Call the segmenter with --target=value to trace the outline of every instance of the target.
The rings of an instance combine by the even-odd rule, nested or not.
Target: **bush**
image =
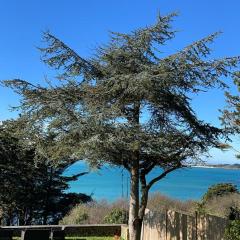
[[[78,223],[85,224],[101,224],[106,223],[106,221],[105,217],[109,215],[114,209],[119,209],[123,210],[127,212],[128,210],[128,202],[124,200],[119,200],[113,203],[110,203],[104,200],[98,202],[94,201],[86,204],[81,204],[72,209],[59,223],[60,224],[80,224]]]
[[[240,240],[240,220],[234,220],[232,221],[231,221],[229,225],[227,227],[225,231],[224,238],[227,240]]]
[[[149,198],[147,208],[148,208],[153,211],[159,211],[168,209],[172,210],[189,212],[191,213],[195,211],[196,202],[191,200],[186,201],[182,201],[170,198],[159,193],[153,193],[155,194],[151,194]]]
[[[86,222],[89,218],[87,211],[87,208],[83,207],[86,205],[84,203],[73,208],[69,213],[69,214],[64,217],[59,223],[60,224],[66,225],[71,224],[81,224]]]
[[[219,183],[221,184],[216,184],[210,187],[209,187],[208,191],[204,194],[201,201],[197,204],[197,208],[196,210],[201,213],[204,213],[214,215],[221,217],[227,218],[231,220],[234,220],[238,218],[240,206],[240,195],[236,186],[230,183]]]
[[[235,215],[236,217],[238,209],[240,209],[240,194],[236,193],[219,197],[215,197],[210,200],[207,202],[202,202],[198,204],[198,209],[197,209],[200,213],[204,213],[213,215],[226,218],[233,220],[236,219],[233,215]]]
[[[228,196],[218,197],[216,197],[212,199],[203,205],[202,206],[204,209],[205,213],[212,214],[210,215],[215,215],[221,217],[227,218],[233,220],[237,218],[237,213],[239,208],[240,210],[240,195],[235,193]]]
[[[214,199],[212,198],[220,197],[231,194],[236,193],[238,193],[238,189],[237,189],[236,185],[234,185],[230,183],[218,183],[220,184],[211,185],[213,186],[209,187],[207,191],[204,195],[202,199],[202,202],[209,202],[207,201]]]
[[[127,224],[128,220],[128,211],[124,209],[123,209],[116,208],[112,210],[109,214],[104,217],[104,221],[105,223],[114,224]]]

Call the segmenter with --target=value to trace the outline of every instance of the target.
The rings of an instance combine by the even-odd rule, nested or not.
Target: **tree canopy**
[[[185,166],[187,160],[197,160],[200,154],[206,153],[210,148],[219,146],[219,137],[223,134],[222,130],[210,125],[199,119],[191,106],[191,96],[201,93],[213,88],[224,88],[226,85],[221,76],[232,76],[232,70],[239,66],[240,57],[227,57],[219,59],[210,59],[211,50],[209,46],[220,33],[214,33],[189,45],[172,55],[164,56],[161,51],[163,45],[175,37],[176,31],[172,29],[171,22],[176,15],[175,13],[164,16],[158,16],[155,24],[135,30],[127,34],[112,32],[108,44],[98,47],[92,57],[84,58],[55,36],[48,32],[43,35],[47,46],[40,48],[43,62],[58,71],[59,84],[35,85],[24,80],[17,79],[5,81],[5,85],[12,88],[22,96],[21,108],[23,116],[27,116],[31,132],[39,131],[43,136],[47,132],[54,135],[53,158],[83,159],[95,166],[100,166],[105,163],[109,163],[126,168],[130,173],[131,179],[129,225],[130,229],[130,240],[139,240],[142,220],[147,201],[148,192],[152,185],[174,170]],[[147,181],[145,176],[156,167],[161,167],[158,177]]]

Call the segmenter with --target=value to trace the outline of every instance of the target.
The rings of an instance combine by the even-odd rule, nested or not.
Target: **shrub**
[[[87,213],[87,208],[85,208],[85,204],[81,204],[73,208],[59,223],[60,224],[66,225],[71,224],[79,224],[84,223],[88,220],[89,216]]]
[[[197,210],[202,213],[205,213],[222,217],[230,219],[234,220],[233,219],[233,215],[236,214],[237,209],[240,209],[240,194],[236,193],[232,194],[219,197],[215,197],[208,201],[203,203],[204,202],[202,202],[198,204],[198,208]]]
[[[213,185],[212,186],[208,188],[207,192],[203,195],[202,202],[206,202],[216,197],[220,197],[231,194],[236,193],[238,193],[238,190],[236,186],[230,183],[221,183]]]
[[[105,223],[114,224],[126,224],[128,221],[128,211],[124,209],[114,208],[116,209],[112,209],[112,210],[109,214],[104,217],[104,221]]]
[[[230,222],[225,231],[224,238],[227,240],[240,240],[240,220],[234,220]]]
[[[196,202],[191,200],[186,201],[182,201],[170,198],[159,193],[153,193],[155,194],[151,194],[149,198],[147,208],[148,208],[153,211],[159,211],[169,209],[179,211],[179,210],[181,211],[190,212],[190,213],[195,211]]]
[[[200,201],[197,205],[197,209],[196,210],[201,213],[204,213],[218,216],[234,220],[238,218],[240,206],[240,195],[236,186],[230,183],[219,183],[221,184],[216,184],[211,186],[203,196],[201,202]]]
[[[105,200],[102,200],[98,202],[94,201],[86,204],[81,204],[72,209],[59,223],[60,224],[80,224],[78,223],[87,224],[100,224],[105,223],[106,219],[104,218],[110,214],[113,209],[119,209],[123,210],[127,212],[128,210],[128,202],[125,200],[120,200],[113,202],[115,203],[110,203]]]

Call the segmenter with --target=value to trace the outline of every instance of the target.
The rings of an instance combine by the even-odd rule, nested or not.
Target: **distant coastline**
[[[191,165],[191,167],[198,168],[216,168],[231,169],[235,169],[240,170],[240,164],[205,164],[203,165]]]

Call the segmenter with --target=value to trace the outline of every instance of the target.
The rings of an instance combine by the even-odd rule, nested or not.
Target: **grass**
[[[78,240],[82,239],[87,240],[113,240],[113,237],[67,237],[64,239],[69,240]]]
[[[95,236],[91,237],[65,237],[66,240],[113,240],[113,237],[100,237]],[[20,237],[13,237],[13,240],[20,240]]]

